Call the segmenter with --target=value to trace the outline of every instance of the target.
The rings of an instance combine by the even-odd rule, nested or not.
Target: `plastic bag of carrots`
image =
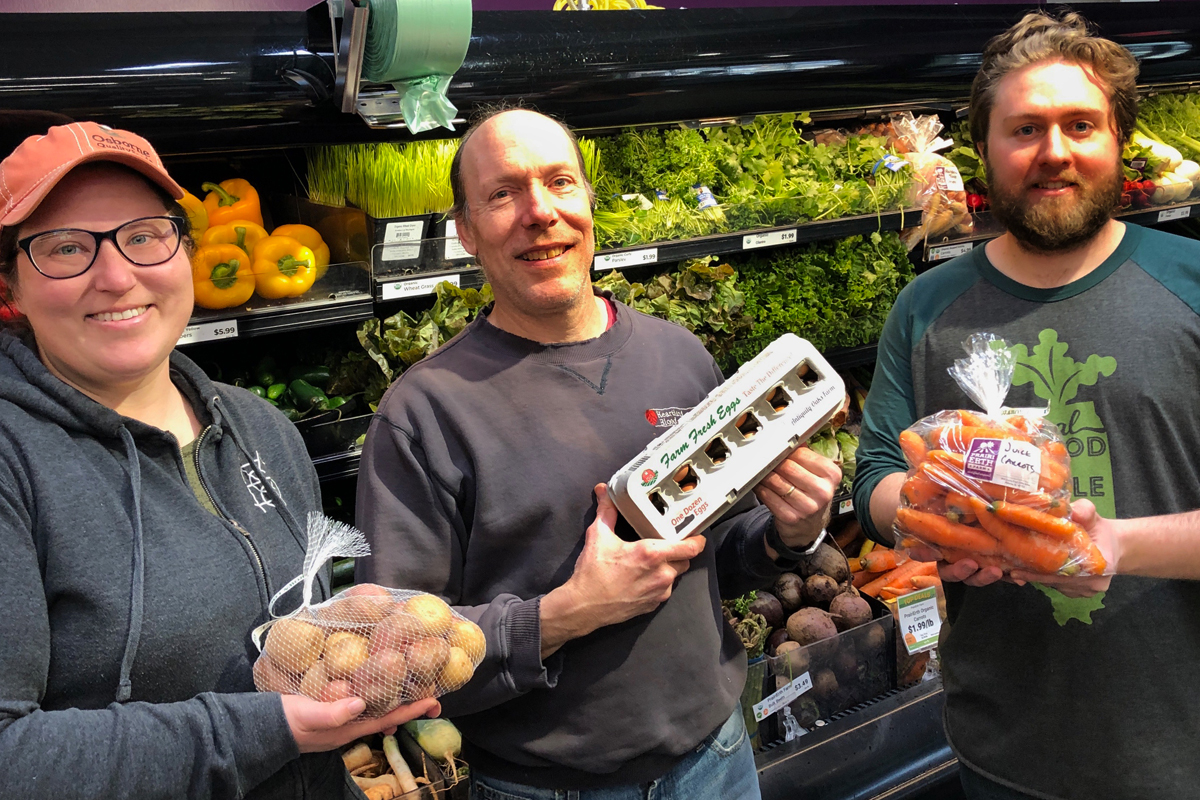
[[[900,435],[900,446],[913,473],[903,482],[895,526],[899,546],[905,550],[919,543],[934,548],[950,563],[968,557],[982,567],[995,566],[1007,573],[1014,569],[1046,574],[1099,575],[1106,571],[1106,561],[1083,528],[1070,519],[1071,476],[1069,455],[1057,426],[1036,414],[1001,407],[1011,382],[1014,358],[1003,342],[988,334],[974,334],[964,345],[969,357],[957,361],[949,371],[962,388],[988,412],[982,414],[967,410],[943,411],[917,421]]]

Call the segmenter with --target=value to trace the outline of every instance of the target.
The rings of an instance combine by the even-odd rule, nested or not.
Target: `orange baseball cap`
[[[50,128],[45,135],[27,137],[7,158],[0,162],[0,227],[14,225],[26,220],[52,189],[69,171],[83,163],[98,161],[113,161],[134,169],[164,189],[177,199],[183,197],[184,191],[168,174],[161,160],[147,140],[130,132],[111,128],[94,122],[77,122]]]

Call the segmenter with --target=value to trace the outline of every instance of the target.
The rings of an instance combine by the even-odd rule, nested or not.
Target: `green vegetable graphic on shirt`
[[[1045,329],[1039,335],[1039,342],[1030,353],[1024,344],[1011,347],[1017,361],[1013,377],[1013,386],[1031,384],[1035,395],[1049,403],[1048,419],[1061,429],[1071,461],[1074,497],[1087,499],[1094,503],[1100,516],[1115,518],[1115,503],[1113,495],[1113,476],[1107,433],[1092,401],[1074,402],[1081,386],[1095,386],[1100,378],[1114,375],[1117,365],[1115,358],[1091,355],[1082,363],[1066,355],[1070,345],[1059,341],[1057,330]],[[1081,601],[1067,598],[1057,591],[1050,592],[1043,590],[1052,601],[1057,619],[1062,626],[1072,617],[1090,625],[1091,620],[1086,612],[1102,607],[1103,593]]]

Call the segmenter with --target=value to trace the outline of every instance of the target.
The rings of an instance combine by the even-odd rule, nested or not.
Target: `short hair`
[[[1139,69],[1136,59],[1125,47],[1095,34],[1086,19],[1076,12],[1066,12],[1057,18],[1040,10],[1027,14],[1008,30],[990,40],[983,51],[982,64],[973,82],[970,99],[970,133],[976,145],[985,145],[998,84],[1008,74],[1039,62],[1059,60],[1085,67],[1097,81],[1109,102],[1120,144],[1124,145],[1133,132],[1137,115],[1138,97],[1136,82]]]
[[[595,206],[595,192],[588,177],[584,158],[576,135],[567,125],[558,119],[518,104],[505,103],[480,108],[473,117],[470,125],[462,136],[450,166],[450,176],[453,204],[447,213],[449,217],[465,224],[469,221],[469,212],[461,169],[462,154],[469,140],[480,127],[493,118],[509,111],[523,110],[538,114],[552,121],[560,127],[570,142],[577,158],[585,189],[591,206]]]

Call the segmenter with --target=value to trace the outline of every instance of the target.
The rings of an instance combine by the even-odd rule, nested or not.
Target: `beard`
[[[1119,204],[1124,182],[1124,176],[1119,162],[1114,163],[1112,173],[1088,180],[1072,169],[1042,180],[1057,180],[1075,184],[1077,188],[1071,195],[1043,199],[1035,204],[1029,204],[1022,185],[1006,185],[996,180],[990,161],[984,158],[992,214],[1020,244],[1029,250],[1044,254],[1067,252],[1078,248],[1090,241],[1108,223]]]

